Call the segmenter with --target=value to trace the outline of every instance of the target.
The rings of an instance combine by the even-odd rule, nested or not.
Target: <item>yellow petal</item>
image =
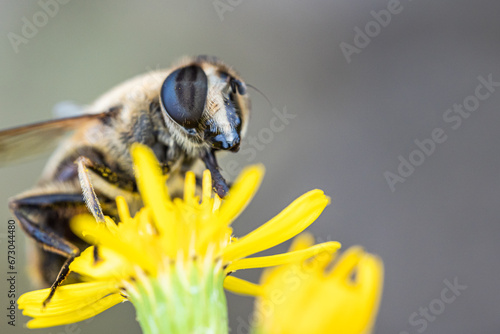
[[[96,264],[94,261],[94,247],[92,246],[83,251],[70,265],[70,270],[80,274],[84,277],[85,280],[89,279],[100,280],[120,279],[129,277],[133,275],[134,271],[133,267],[129,264],[128,260],[121,255],[107,248],[102,247],[98,248],[99,260]]]
[[[202,201],[204,204],[208,202],[211,198],[212,190],[212,181],[211,174],[209,170],[205,170],[203,173],[202,186]]]
[[[116,284],[113,282],[102,281],[104,282],[98,282],[80,283],[64,285],[59,287],[47,307],[47,309],[54,308],[58,305],[72,302],[79,303],[74,299],[84,299],[91,298],[96,294],[100,294],[103,290],[105,295],[112,291],[116,291]],[[18,300],[19,308],[24,310],[25,306],[41,305],[44,300],[48,295],[50,291],[50,287],[45,289],[37,290],[23,294]]]
[[[289,249],[289,251],[293,251],[302,250],[310,247],[314,245],[315,239],[314,241],[314,237],[311,233],[307,232],[303,232],[293,239],[292,243]]]
[[[238,260],[232,263],[227,267],[227,271],[230,272],[242,269],[259,268],[282,265],[288,263],[299,262],[311,257],[316,256],[321,253],[326,253],[331,254],[341,247],[340,243],[336,242],[325,242],[327,243],[318,244],[303,250],[294,251],[276,255],[262,257],[246,258]]]
[[[364,255],[363,248],[358,246],[353,246],[348,249],[342,254],[337,263],[330,273],[327,275],[330,277],[334,277],[341,280],[348,280],[353,271],[358,264],[360,260]]]
[[[364,334],[369,332],[373,326],[379,305],[383,281],[383,265],[380,259],[373,255],[363,252],[360,247],[352,247],[339,258],[331,272],[325,275],[324,268],[320,266],[308,266],[309,259],[300,265],[292,264],[266,270],[261,282],[264,293],[257,300],[255,313],[260,316],[257,325],[262,332],[275,333],[300,334],[304,333],[313,334],[333,333],[352,334]],[[273,296],[280,296],[281,303],[273,303]],[[273,309],[269,310],[269,303],[273,304]]]
[[[172,208],[170,198],[167,191],[166,184],[157,160],[151,149],[143,145],[133,144],[131,150],[132,157],[136,171],[136,176],[138,188],[145,206],[151,208],[153,216],[158,226],[156,226],[161,234],[171,235],[175,235],[175,224],[168,224],[164,222],[173,222],[174,216],[172,213]],[[176,249],[174,244],[170,248]]]
[[[218,212],[216,212],[211,221],[206,221],[206,225],[200,232],[200,240],[212,240],[216,238],[220,231],[226,229],[239,215],[246,207],[254,196],[260,185],[264,174],[264,167],[261,165],[254,165],[244,169],[231,188],[229,193],[222,204]],[[214,210],[220,205],[220,198],[215,194],[214,203]]]
[[[194,173],[190,171],[185,174],[184,195],[184,201],[186,204],[191,206],[198,202],[196,196],[195,198],[196,182],[196,178]]]
[[[236,277],[231,276],[227,276],[224,281],[223,285],[225,289],[234,293],[242,295],[257,296],[262,294],[262,288],[258,285]]]
[[[125,199],[123,196],[117,196],[116,199],[117,209],[121,224],[122,223],[126,223],[130,222],[131,218],[129,209]]]
[[[359,255],[360,247],[356,247],[343,258],[339,258],[338,266],[342,267],[340,271],[333,270],[327,282],[331,282],[331,285],[324,287],[323,295],[330,296],[337,296],[337,302],[330,305],[332,315],[325,324],[328,328],[335,329],[340,332],[350,334],[365,333],[369,333],[374,324],[380,301],[383,283],[383,265],[381,260],[376,256],[365,253]],[[351,273],[356,273],[354,283],[351,282],[347,284],[343,280],[351,280]],[[325,305],[329,302],[325,299],[319,302]],[[356,257],[357,258],[356,265],[352,265]],[[351,268],[351,271],[346,271],[347,268]]]
[[[275,246],[293,237],[304,230],[315,221],[329,203],[329,198],[320,190],[313,190],[301,196],[293,202],[276,216],[266,223],[230,245],[224,250],[223,259],[227,262],[247,256]]]
[[[357,274],[357,278],[360,290],[359,294],[366,297],[366,304],[369,308],[368,312],[372,312],[373,316],[367,320],[366,329],[367,334],[372,328],[375,322],[375,316],[378,312],[383,288],[384,272],[382,260],[378,257],[367,253],[359,262],[359,268]]]
[[[266,169],[261,165],[254,165],[244,169],[231,188],[229,194],[219,211],[219,219],[227,224],[226,226],[232,223],[247,206],[260,186]]]
[[[126,300],[124,297],[118,294],[111,294],[101,298],[90,305],[74,310],[63,315],[45,316],[36,317],[27,323],[27,328],[40,328],[51,327],[61,325],[69,324],[85,320],[90,318],[108,309],[117,304]]]
[[[23,314],[36,318],[27,323],[29,328],[34,328],[47,327],[71,323],[87,319],[126,299],[119,294],[119,290],[116,283],[104,281],[98,282],[81,283],[66,285],[59,287],[50,302],[44,307],[41,305],[49,293],[50,289],[45,289],[33,291],[22,295],[18,300],[19,308],[23,310]]]
[[[92,216],[88,215],[80,215],[72,218],[70,225],[72,230],[83,239],[90,243],[100,245],[110,249],[121,255],[129,262],[139,264],[147,270],[154,271],[157,265],[153,258],[144,255],[145,253],[144,245],[138,242],[139,237],[132,227],[130,234],[120,233],[120,238],[110,232],[108,229],[103,226],[96,223]],[[124,225],[122,229],[128,227]]]

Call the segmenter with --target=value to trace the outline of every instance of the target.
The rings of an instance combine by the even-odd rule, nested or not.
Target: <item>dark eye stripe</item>
[[[163,84],[161,92],[161,101],[165,110],[175,122],[188,129],[196,128],[203,112],[206,100],[208,88],[207,78],[200,66],[192,65],[177,70],[171,73],[167,78]]]

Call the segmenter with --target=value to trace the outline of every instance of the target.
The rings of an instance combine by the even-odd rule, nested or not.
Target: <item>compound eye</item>
[[[170,74],[163,83],[160,96],[161,102],[167,114],[177,123],[187,129],[192,129],[197,127],[202,116],[207,96],[208,87],[207,78],[202,68],[196,65],[192,65],[178,69]]]

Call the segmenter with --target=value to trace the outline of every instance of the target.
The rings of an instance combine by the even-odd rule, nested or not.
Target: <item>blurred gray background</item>
[[[455,104],[476,102],[472,96],[480,83],[478,75],[500,83],[500,3],[493,1],[402,1],[398,7],[394,1],[275,1],[221,0],[227,11],[218,13],[212,1],[72,1],[59,5],[58,12],[38,27],[36,34],[14,48],[8,33],[22,35],[24,20],[43,19],[41,5],[35,1],[1,1],[0,10],[0,126],[5,128],[51,118],[53,105],[66,99],[85,105],[116,84],[132,76],[170,64],[183,55],[214,54],[235,67],[247,81],[266,93],[277,109],[297,116],[280,131],[269,132],[274,113],[262,97],[252,90],[253,112],[248,135],[258,138],[257,156],[249,161],[250,154],[231,154],[222,161],[223,168],[231,161],[238,166],[260,162],[266,165],[266,179],[253,202],[234,226],[236,235],[241,236],[268,220],[299,195],[318,186],[333,198],[332,203],[310,229],[321,240],[340,240],[344,249],[356,243],[383,257],[386,272],[384,291],[375,333],[498,333],[500,328],[499,256],[500,184],[499,123],[500,87],[472,109],[478,108],[466,118],[447,112]],[[16,328],[7,326],[6,257],[7,220],[12,218],[7,208],[7,198],[32,186],[45,162],[44,158],[0,170],[0,208],[1,333],[25,333],[26,318],[18,315]],[[33,331],[33,333],[102,333],[140,333],[132,306],[128,302],[108,310],[91,321],[72,326]],[[244,327],[252,307],[253,299],[228,294],[232,333],[248,333]],[[22,231],[17,227],[18,295],[31,289],[26,272],[27,262]],[[384,172],[398,173],[399,157],[417,159],[417,168],[391,191]],[[431,156],[420,157],[414,140],[427,141],[436,127],[442,129],[447,141],[437,144]],[[441,295],[447,280],[467,287],[450,303],[443,303]],[[381,25],[373,18],[388,7],[395,13]],[[260,272],[252,270],[239,275],[257,282]],[[358,29],[369,29],[370,38],[355,37]],[[348,47],[353,52],[347,58],[340,46]],[[288,243],[272,251],[285,251]],[[256,148],[247,142],[245,148]]]

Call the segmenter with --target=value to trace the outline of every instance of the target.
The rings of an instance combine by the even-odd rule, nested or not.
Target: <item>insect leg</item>
[[[109,183],[114,185],[119,188],[125,190],[132,192],[137,190],[135,180],[109,167],[86,156],[82,155],[76,159],[75,163],[80,167],[80,165],[93,172],[101,177]],[[79,176],[81,175],[79,171]]]
[[[66,240],[48,226],[43,225],[36,221],[36,217],[44,212],[53,211],[68,211],[68,208],[77,207],[84,208],[82,198],[80,194],[67,194],[60,193],[56,194],[50,194],[36,195],[28,197],[15,199],[8,204],[10,208],[20,223],[21,227],[27,234],[41,244],[44,250],[66,257],[66,259],[51,287],[51,290],[44,302],[44,306],[48,303],[54,294],[58,286],[62,283],[69,273],[69,267],[71,263],[80,253],[79,248],[72,243]]]
[[[78,174],[83,194],[84,199],[88,209],[91,212],[98,223],[105,223],[104,215],[98,199],[95,193],[94,188],[91,182],[90,177],[87,166],[93,162],[83,156],[78,158],[76,162],[78,170]],[[99,260],[99,256],[98,247],[99,246],[95,245],[93,251],[94,261],[96,264]]]
[[[88,208],[95,218],[97,222],[104,223],[104,216],[103,212],[112,217],[117,217],[115,201],[116,196],[123,196],[133,212],[138,209],[137,205],[142,203],[133,175],[130,176],[125,174],[116,167],[110,167],[104,164],[99,160],[97,161],[86,154],[79,156],[73,160],[75,172],[74,177],[78,177],[83,194],[83,197]],[[100,208],[104,205],[103,209]]]
[[[213,187],[216,193],[222,198],[226,196],[229,190],[227,183],[219,171],[219,167],[213,151],[208,151],[202,156],[202,160],[203,160],[207,168],[211,171]]]
[[[115,198],[119,194],[123,195],[131,202],[134,198],[138,196],[137,192],[132,191],[136,188],[134,181],[104,165],[91,160],[85,156],[79,156],[76,161],[78,176],[83,195],[84,200],[88,208],[98,223],[105,223],[104,214],[94,188],[100,193],[101,197]],[[99,257],[98,246],[94,246],[94,261],[99,262]],[[103,179],[99,182],[92,183],[91,172]],[[113,193],[106,192],[105,188],[110,188],[110,185],[113,189]]]
[[[84,199],[88,209],[91,212],[98,223],[105,223],[104,215],[102,209],[95,193],[94,188],[91,182],[89,173],[87,167],[93,163],[87,158],[82,156],[76,160],[78,172],[79,179],[83,194]]]

